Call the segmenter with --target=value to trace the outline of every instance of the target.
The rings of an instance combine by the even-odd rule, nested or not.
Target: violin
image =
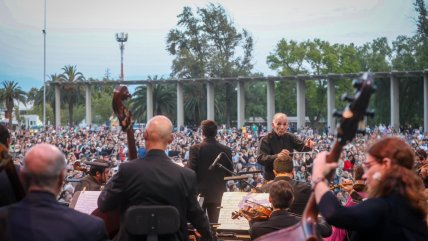
[[[82,166],[80,162],[81,161],[77,161],[73,163],[73,169],[78,171],[82,171],[84,174],[88,174],[89,173],[88,169]]]
[[[336,188],[342,189],[347,192],[350,192],[353,188],[354,182],[351,180],[344,180],[344,181],[338,184],[332,185],[331,183],[330,188],[330,190],[338,189]]]
[[[232,212],[231,218],[234,219],[240,219],[238,218],[243,217],[245,218],[249,221],[260,221],[269,219],[272,213],[272,208],[247,200],[245,200],[246,203],[250,203],[254,205],[250,206],[252,205],[245,205],[241,210]]]

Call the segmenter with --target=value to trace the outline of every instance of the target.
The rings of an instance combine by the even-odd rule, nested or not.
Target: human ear
[[[388,158],[386,157],[382,159],[382,163],[385,167],[389,169],[391,166],[392,162],[390,158]]]

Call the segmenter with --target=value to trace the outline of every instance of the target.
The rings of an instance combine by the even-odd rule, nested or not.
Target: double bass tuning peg
[[[368,117],[373,118],[375,114],[374,110],[366,110],[365,116],[366,115]]]
[[[360,89],[362,85],[362,81],[358,79],[354,79],[352,82],[353,87],[357,89],[358,90]]]
[[[343,116],[343,112],[342,111],[334,110],[332,115],[334,116],[332,117],[338,117],[339,118]]]
[[[351,96],[347,95],[347,93],[345,93],[341,96],[341,100],[343,101],[347,101],[350,102],[354,101],[355,98]]]

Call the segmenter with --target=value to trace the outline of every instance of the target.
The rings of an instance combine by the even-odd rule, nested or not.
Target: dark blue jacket
[[[46,192],[29,192],[23,200],[15,204],[0,209],[0,240],[21,241],[73,241],[77,240],[82,241],[97,241],[108,240],[107,233],[105,229],[104,223],[101,219],[81,213],[58,203],[53,194]]]

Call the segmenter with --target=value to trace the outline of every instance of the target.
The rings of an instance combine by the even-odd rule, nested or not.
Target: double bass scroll
[[[132,112],[129,111],[123,103],[125,101],[131,96],[126,86],[122,85],[119,85],[115,87],[113,96],[112,105],[113,110],[116,116],[118,117],[120,126],[122,127],[122,131],[125,131],[127,134],[128,150],[128,160],[133,160],[137,158],[137,153],[133,129],[133,125],[134,121]],[[120,228],[120,213],[119,209],[114,210],[106,213],[102,212],[97,208],[90,214],[100,218],[104,220],[108,234],[112,238],[116,235]]]

